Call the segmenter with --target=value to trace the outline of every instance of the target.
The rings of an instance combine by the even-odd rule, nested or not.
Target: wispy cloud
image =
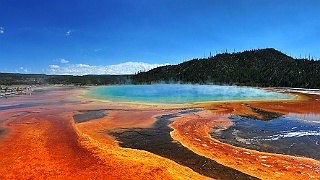
[[[60,59],[60,63],[68,63],[69,61],[65,59],[61,58],[63,59]]]
[[[57,62],[64,64],[69,62],[69,61],[63,58],[59,59],[56,59],[52,61]]]
[[[21,73],[22,72],[26,73],[30,72],[30,69],[22,67],[20,67],[20,70],[16,70],[17,73]]]
[[[4,32],[5,32],[3,27],[0,27],[0,34],[4,34]]]
[[[71,30],[70,30],[66,32],[66,36],[67,36],[71,35],[73,31]]]
[[[95,74],[99,75],[104,74],[113,75],[134,74],[140,71],[147,71],[154,68],[165,65],[169,65],[167,64],[151,64],[140,62],[125,62],[127,63],[116,64],[118,65],[102,66],[94,66],[86,64],[71,64],[61,67],[60,67],[56,65],[51,65],[50,68],[49,72],[50,74],[73,75],[80,75]]]
[[[50,67],[49,65],[50,69],[57,69],[61,68],[57,65],[50,65]]]

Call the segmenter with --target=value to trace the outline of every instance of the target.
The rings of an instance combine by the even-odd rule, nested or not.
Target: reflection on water
[[[313,113],[305,114],[289,113],[286,117],[294,120],[306,122],[304,123],[318,123],[319,126],[320,124],[320,114],[315,114]]]
[[[11,105],[5,106],[0,106],[0,111],[5,110],[20,108],[23,108],[32,107],[40,105],[39,103],[26,103],[24,104]]]
[[[226,130],[221,130],[215,129],[211,134],[212,137],[224,142],[238,146],[261,151],[299,156],[308,157],[320,160],[320,114],[302,114],[290,113],[290,114],[282,116],[270,121],[260,121],[260,120],[232,115],[228,118],[235,123]]]

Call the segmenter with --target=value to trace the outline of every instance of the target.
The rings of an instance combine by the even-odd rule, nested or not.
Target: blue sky
[[[164,64],[176,64],[190,59],[208,56],[211,50],[213,54],[227,50],[231,52],[261,48],[272,47],[294,57],[304,57],[309,55],[320,60],[320,0],[192,0],[58,0],[0,0],[0,72],[38,73],[53,74],[88,74],[93,73],[100,74],[109,73],[109,68],[113,69],[112,73],[123,73],[122,68],[128,69],[128,62],[139,62],[129,64],[147,69]]]

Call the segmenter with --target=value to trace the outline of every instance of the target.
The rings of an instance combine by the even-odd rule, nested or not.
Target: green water
[[[264,100],[287,99],[292,99],[293,96],[286,94],[274,92],[271,92],[259,89],[233,86],[204,85],[193,85],[171,84],[158,84],[154,85],[127,85],[105,86],[95,88],[91,90],[86,95],[91,98],[104,100],[116,102],[133,102],[137,103],[158,104],[186,104],[198,102],[227,101],[236,100]]]

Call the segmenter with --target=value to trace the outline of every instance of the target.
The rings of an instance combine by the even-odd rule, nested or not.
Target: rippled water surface
[[[229,119],[233,121],[234,125],[225,130],[219,130],[217,129],[211,133],[212,137],[224,142],[238,146],[261,151],[307,157],[320,160],[320,114],[299,114],[291,113],[286,115],[285,115],[269,121],[263,121],[246,117],[234,116],[230,116]]]

